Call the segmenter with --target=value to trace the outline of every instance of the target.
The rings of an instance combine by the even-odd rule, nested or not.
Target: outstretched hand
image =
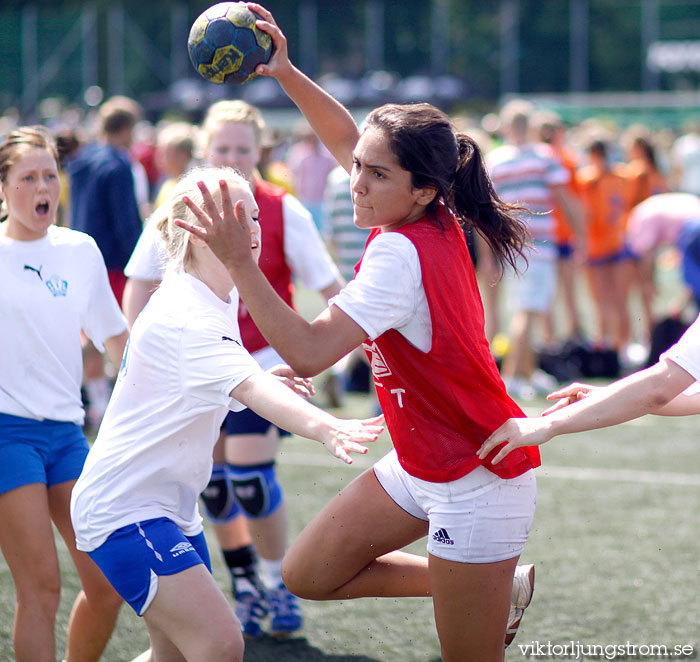
[[[547,395],[547,400],[558,400],[555,404],[545,410],[541,416],[546,416],[573,403],[590,396],[597,387],[586,384],[578,383],[573,383]]]
[[[204,182],[199,182],[198,186],[203,196],[203,209],[185,195],[183,201],[199,221],[198,226],[177,218],[174,223],[206,243],[215,255],[228,267],[235,267],[255,258],[251,249],[251,237],[244,202],[240,199],[233,205],[227,181],[223,180],[219,183],[222,205],[222,212],[219,211],[213,197]]]
[[[353,452],[366,455],[368,448],[363,444],[376,441],[384,429],[384,417],[381,415],[373,418],[358,420],[335,419],[332,425],[321,441],[329,452],[346,463],[351,465],[352,459],[349,454]]]
[[[546,419],[538,418],[511,418],[504,423],[485,440],[478,452],[479,459],[484,460],[495,449],[502,444],[505,444],[491,460],[491,464],[497,464],[512,451],[519,447],[543,444],[550,439],[552,435],[549,431],[549,423]]]

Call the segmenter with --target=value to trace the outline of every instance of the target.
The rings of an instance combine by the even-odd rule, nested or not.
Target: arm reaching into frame
[[[669,359],[662,359],[658,364],[606,386],[595,388],[580,384],[575,384],[552,394],[553,397],[561,397],[560,401],[548,410],[548,414],[540,418],[511,418],[489,436],[478,451],[479,458],[484,459],[497,450],[492,462],[496,464],[514,449],[522,446],[541,445],[557,435],[578,432],[616,425],[650,413],[660,413],[696,380],[688,372]]]

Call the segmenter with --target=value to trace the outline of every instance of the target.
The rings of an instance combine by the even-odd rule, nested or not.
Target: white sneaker
[[[514,575],[511,599],[511,605],[505,637],[505,647],[508,647],[512,642],[518,630],[525,610],[531,602],[534,589],[535,573],[534,563],[526,565],[517,565]]]

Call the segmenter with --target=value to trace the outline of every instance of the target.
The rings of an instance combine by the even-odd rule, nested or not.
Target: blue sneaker
[[[269,633],[274,636],[286,636],[300,629],[303,624],[303,618],[298,600],[282,583],[275,589],[267,589],[266,594],[271,621],[269,629]]]
[[[237,617],[240,622],[242,632],[245,637],[256,638],[262,636],[262,622],[268,614],[268,607],[263,595],[250,592],[240,592],[234,594],[235,602],[235,612]]]

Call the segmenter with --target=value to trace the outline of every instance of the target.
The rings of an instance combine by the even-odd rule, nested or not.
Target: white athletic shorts
[[[446,560],[467,563],[489,563],[509,559],[520,555],[526,543],[534,515],[536,500],[536,479],[532,470],[514,479],[502,479],[483,467],[479,467],[462,478],[446,483],[428,482],[409,475],[399,463],[394,449],[373,466],[375,475],[387,494],[404,510],[415,517],[429,522],[427,549],[430,554]]]
[[[507,280],[507,288],[509,307],[513,312],[528,311],[528,312],[545,313],[549,311],[556,291],[557,279],[556,260],[530,256],[526,270],[522,273],[510,275]],[[524,263],[521,259],[518,264],[519,268],[524,268]]]

